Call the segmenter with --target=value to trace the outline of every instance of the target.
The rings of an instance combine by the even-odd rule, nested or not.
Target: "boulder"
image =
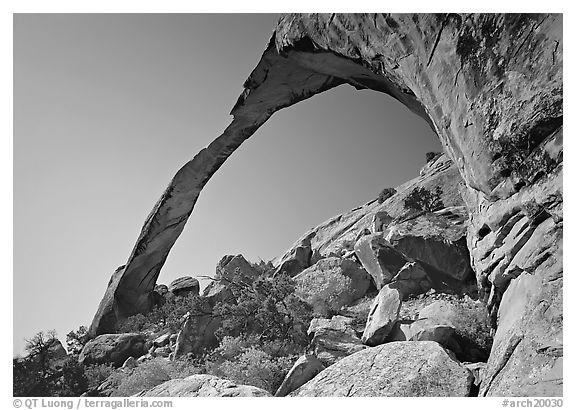
[[[132,356],[130,356],[130,357],[126,359],[122,366],[123,369],[132,369],[136,367],[137,367],[138,364],[136,358],[135,358]]]
[[[198,279],[188,276],[176,279],[169,284],[168,291],[173,293],[175,296],[198,295],[200,287]]]
[[[345,331],[334,330],[329,328],[322,328],[316,330],[311,342],[311,347],[315,355],[322,364],[327,367],[332,365],[345,357],[364,349],[366,347],[356,335],[352,328]]]
[[[310,345],[315,355],[324,366],[329,366],[335,363],[342,358],[354,353],[365,348],[361,341],[357,336],[353,326],[354,319],[342,316],[335,316],[330,319],[312,319],[307,334],[312,337]]]
[[[402,296],[398,289],[387,285],[382,288],[375,299],[372,304],[371,310],[366,322],[366,326],[362,338],[362,342],[370,346],[375,346],[384,342],[392,329],[399,316],[402,300]]]
[[[412,261],[417,261],[424,265],[426,269],[437,276],[438,286],[444,281],[447,288],[457,288],[458,284],[465,284],[473,279],[473,272],[470,265],[470,257],[466,242],[467,222],[468,216],[465,206],[443,208],[434,212],[427,212],[405,221],[400,220],[387,226],[386,239],[395,250],[401,253],[408,259]]]
[[[290,251],[278,262],[278,267],[276,270],[276,274],[285,274],[292,277],[298,274],[311,265],[312,253],[313,255],[311,244],[312,235],[304,238],[292,247]]]
[[[154,355],[167,358],[172,352],[169,346],[166,346],[157,348],[156,349],[154,352]]]
[[[313,355],[308,354],[300,357],[291,368],[285,377],[281,385],[278,389],[275,394],[276,397],[284,397],[307,382],[312,379],[326,367]]]
[[[173,379],[163,383],[151,389],[138,394],[141,397],[265,397],[272,396],[268,392],[257,387],[244,385],[239,385],[228,380],[222,379],[215,376],[204,374],[197,374],[181,379]]]
[[[377,234],[366,235],[361,238],[356,244],[354,248],[356,255],[364,268],[372,277],[377,288],[380,289],[392,280],[392,279],[406,263],[407,261],[404,255],[394,249],[386,239],[383,233],[375,233]]]
[[[315,308],[315,310],[326,314],[325,310],[338,311],[342,307],[350,304],[356,300],[364,296],[370,287],[371,283],[370,277],[364,269],[358,264],[352,260],[335,257],[330,257],[321,260],[294,277],[296,284],[296,295],[303,299]]]
[[[170,337],[173,335],[171,333],[167,333],[165,334],[160,336],[153,340],[153,346],[158,347],[162,347],[168,345],[170,341]]]
[[[78,359],[80,364],[87,365],[91,365],[111,363],[117,367],[122,366],[126,359],[132,356],[138,358],[146,353],[145,347],[146,337],[137,333],[125,333],[123,334],[107,334],[101,335],[87,342],[81,352]]]
[[[464,397],[468,396],[473,382],[473,374],[437,343],[433,342],[392,342],[383,345],[363,350],[345,358],[324,370],[311,380],[290,394],[290,396],[341,397],[423,397]]]
[[[229,301],[234,300],[234,282],[238,281],[246,283],[250,283],[258,277],[258,273],[254,267],[241,255],[226,255],[217,263],[216,270],[215,280],[208,284],[204,290],[203,295],[209,303],[212,308],[219,302]]]
[[[205,299],[201,299],[201,304],[196,311],[187,312],[185,320],[175,342],[174,355],[175,359],[186,356],[190,353],[195,354],[201,354],[205,349],[217,346],[218,341],[214,333],[220,326],[221,322],[221,317],[213,316],[209,302]]]
[[[407,262],[391,280],[401,293],[404,300],[411,296],[423,294],[430,290],[432,285],[432,282],[427,273],[420,263],[416,262]]]

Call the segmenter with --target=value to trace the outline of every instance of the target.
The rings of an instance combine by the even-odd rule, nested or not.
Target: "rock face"
[[[176,296],[182,296],[191,294],[198,295],[200,287],[197,279],[192,277],[187,276],[179,278],[171,282],[167,290],[172,293]]]
[[[473,374],[435,342],[393,342],[380,346],[366,349],[345,358],[320,373],[310,381],[290,394],[290,396],[314,396],[318,397],[337,396],[360,397],[364,396],[377,397],[397,397],[440,396],[463,397],[468,396],[473,380]]]
[[[561,395],[560,381],[551,384],[547,371],[558,368],[562,350],[557,343],[550,349],[550,338],[560,340],[562,325],[562,264],[563,202],[562,183],[563,59],[562,14],[450,14],[290,14],[282,16],[263,56],[245,84],[245,89],[232,110],[233,120],[223,133],[178,171],[148,217],[125,266],[113,275],[88,333],[93,337],[111,330],[119,318],[151,309],[154,285],[171,247],[182,231],[204,185],[230,155],[276,111],[342,84],[387,93],[425,119],[434,129],[463,180],[462,194],[468,211],[467,242],[478,285],[487,296],[497,331],[494,348],[486,370],[486,384],[482,394],[493,395],[508,389],[511,380],[523,380],[513,394],[531,395],[541,389],[548,395]],[[513,305],[523,315],[510,318],[501,302],[516,299],[506,295],[511,281],[529,275],[533,280],[523,279],[523,306]],[[330,226],[347,220],[350,227],[379,205],[373,202],[327,222]],[[329,243],[347,229],[342,228],[323,238]],[[322,240],[322,234],[310,241],[313,252]],[[442,199],[445,207],[461,206]],[[354,246],[357,235],[346,238]],[[397,201],[398,193],[383,203]],[[509,292],[519,292],[517,285]]]
[[[143,335],[136,333],[127,333],[123,334],[107,334],[101,335],[87,342],[80,354],[78,359],[81,364],[85,365],[102,364],[111,363],[117,367],[122,366],[125,361],[130,357],[138,358],[146,353],[145,344],[146,340]]]
[[[364,296],[370,287],[371,283],[370,275],[357,263],[353,260],[336,257],[328,257],[330,258],[322,259],[312,266],[306,269],[294,277],[296,284],[296,294],[304,300],[311,304],[316,310],[322,310],[323,307],[328,306],[333,310],[337,311],[343,306],[347,305]]]
[[[281,385],[275,394],[275,397],[284,397],[307,382],[315,377],[320,372],[324,369],[324,365],[313,355],[303,355],[298,359],[285,377]]]
[[[402,294],[395,288],[388,285],[381,289],[374,301],[371,308],[362,337],[362,342],[370,346],[375,346],[384,342],[391,331],[398,318],[402,301]]]
[[[206,374],[196,374],[183,379],[172,379],[138,395],[141,397],[263,397],[272,396],[268,392],[257,387],[244,385],[238,385],[230,381]]]

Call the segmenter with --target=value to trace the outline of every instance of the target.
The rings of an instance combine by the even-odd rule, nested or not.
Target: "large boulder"
[[[143,397],[268,397],[272,395],[264,390],[253,386],[243,385],[239,385],[233,382],[210,375],[204,374],[195,374],[182,379],[173,379],[165,382],[149,390],[139,393],[138,396]]]
[[[457,301],[439,300],[433,302],[420,309],[415,320],[399,320],[385,341],[434,341],[453,352],[460,361],[477,362],[486,360],[490,348],[486,314],[482,303],[473,301],[465,298]]]
[[[406,257],[401,253],[395,250],[389,242],[385,238],[385,233],[377,233],[361,237],[356,244],[354,249],[356,255],[366,270],[372,277],[378,290],[379,289],[391,281],[392,279],[407,262]]]
[[[284,274],[292,277],[298,274],[302,271],[310,266],[313,253],[311,245],[311,240],[315,234],[312,234],[301,239],[299,243],[295,244],[277,263],[278,267],[275,274]]]
[[[362,342],[370,346],[375,346],[384,342],[391,331],[399,317],[399,314],[402,302],[402,295],[398,289],[388,285],[381,289],[377,296],[374,300],[368,317],[366,322],[366,326],[362,338]]]
[[[190,311],[186,314],[185,320],[179,332],[175,343],[174,354],[174,358],[177,359],[190,354],[198,355],[202,353],[208,348],[214,347],[218,345],[218,341],[215,335],[216,330],[219,328],[222,322],[221,318],[212,314],[212,309],[208,300],[202,297],[194,310]]]
[[[198,279],[188,276],[176,279],[169,284],[168,291],[174,294],[175,296],[198,295],[200,287]]]
[[[432,288],[432,280],[425,269],[424,269],[420,263],[416,262],[407,262],[391,280],[402,295],[403,299],[405,299],[411,296],[423,294]]]
[[[321,260],[294,277],[296,284],[296,294],[311,305],[318,311],[328,310],[337,311],[342,307],[350,304],[356,300],[364,296],[370,287],[371,283],[371,278],[363,268],[353,260],[336,257],[331,257]]]
[[[313,319],[308,330],[308,335],[312,337],[310,346],[315,355],[322,364],[327,367],[332,365],[343,358],[364,349],[366,347],[358,337],[352,325],[354,319],[341,316],[335,316],[330,319]]]
[[[313,355],[308,354],[300,357],[294,364],[285,377],[281,385],[278,389],[275,394],[276,397],[284,397],[307,382],[312,379],[326,367]]]
[[[101,335],[87,342],[79,355],[78,360],[81,364],[86,365],[106,364],[110,363],[117,367],[122,366],[126,359],[132,357],[137,358],[147,353],[145,346],[146,340],[145,336],[137,333],[126,333],[122,334],[107,334]]]
[[[468,396],[474,379],[473,374],[438,344],[434,342],[394,342],[366,349],[345,358],[320,373],[310,381],[291,393],[290,396],[340,397],[344,396],[353,397],[419,397],[423,396],[432,397],[444,396],[461,397]]]
[[[208,301],[211,307],[214,307],[218,302],[233,301],[234,299],[235,286],[238,286],[237,282],[246,284],[251,283],[258,277],[258,273],[254,267],[241,255],[225,255],[218,263],[216,267],[216,274],[214,280],[205,287],[203,295]]]

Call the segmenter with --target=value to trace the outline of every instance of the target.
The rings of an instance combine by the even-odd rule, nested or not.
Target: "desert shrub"
[[[111,364],[101,364],[97,365],[91,365],[85,367],[85,374],[87,378],[88,384],[88,389],[91,390],[95,389],[103,382],[112,374],[114,370],[114,366]]]
[[[257,335],[259,343],[263,343],[273,340],[280,340],[284,343],[291,344],[306,345],[308,341],[306,331],[311,315],[310,307],[294,295],[295,285],[293,280],[285,275],[278,275],[274,277],[261,277],[248,284],[232,279],[229,284],[234,287],[235,300],[220,302],[214,308],[213,313],[222,317],[222,324],[216,332],[217,337],[221,340],[226,336]]]
[[[397,193],[397,190],[394,188],[385,188],[379,193],[378,198],[378,203],[381,204],[389,198]]]
[[[437,158],[437,157],[441,155],[441,153],[437,152],[427,152],[426,155],[426,163],[428,163]]]
[[[87,331],[88,331],[87,327],[82,325],[75,331],[70,331],[66,336],[67,350],[69,354],[76,355],[80,354],[80,353],[83,348],[86,341]]]
[[[298,282],[295,293],[301,297],[313,307],[314,316],[319,317],[328,317],[338,313],[341,308],[351,296],[352,290],[352,280],[348,277],[344,275],[337,269],[329,269],[308,276],[304,279]]]
[[[296,356],[288,356],[274,357],[268,353],[261,349],[253,346],[242,347],[238,339],[227,341],[228,346],[222,348],[227,352],[221,351],[222,357],[229,357],[227,360],[212,362],[208,365],[209,373],[235,382],[239,384],[245,384],[261,388],[273,394],[277,390],[296,358]],[[238,347],[240,350],[240,354],[234,357],[230,357],[230,344],[234,344],[234,352]]]
[[[88,380],[84,373],[84,367],[79,364],[75,357],[65,357],[56,356],[53,347],[59,345],[55,330],[46,332],[39,332],[26,342],[25,349],[27,356],[22,358],[18,357],[13,359],[13,396],[26,397],[79,396],[88,388]]]
[[[487,358],[491,349],[493,340],[488,312],[486,306],[482,303],[470,300],[467,302],[462,302],[456,305],[455,308],[457,313],[453,322],[455,328],[457,333],[464,341],[468,345],[480,349]]]
[[[112,393],[112,396],[119,397],[131,396],[143,390],[152,388],[162,383],[171,379],[170,368],[170,362],[164,359],[156,358],[143,362],[129,372],[122,369],[115,371],[121,380],[116,388]]]
[[[123,333],[136,332],[141,332],[145,330],[149,330],[156,332],[167,330],[174,332],[180,329],[183,322],[183,316],[190,311],[197,311],[201,306],[198,295],[186,295],[184,296],[178,296],[167,300],[161,305],[154,307],[152,311],[146,314],[137,314],[121,321],[118,326],[118,331]]]
[[[404,206],[409,209],[420,211],[432,212],[445,207],[441,198],[443,193],[441,188],[438,185],[433,192],[430,191],[423,187],[416,187],[408,194],[404,200]]]

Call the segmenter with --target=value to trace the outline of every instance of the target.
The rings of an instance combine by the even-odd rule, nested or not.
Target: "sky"
[[[147,216],[176,171],[220,134],[233,118],[228,114],[242,91],[242,84],[259,61],[279,17],[273,14],[16,14],[14,18],[13,57],[13,208],[13,354],[21,354],[25,339],[42,330],[55,329],[63,342],[68,331],[90,324],[113,270],[126,262]],[[278,112],[229,158],[204,188],[186,227],[163,266],[158,282],[167,284],[181,276],[213,275],[218,261],[226,254],[242,254],[250,261],[269,260],[284,253],[305,231],[338,214],[376,198],[383,188],[396,186],[418,175],[427,151],[441,151],[439,140],[424,121],[387,95],[344,85]]]

